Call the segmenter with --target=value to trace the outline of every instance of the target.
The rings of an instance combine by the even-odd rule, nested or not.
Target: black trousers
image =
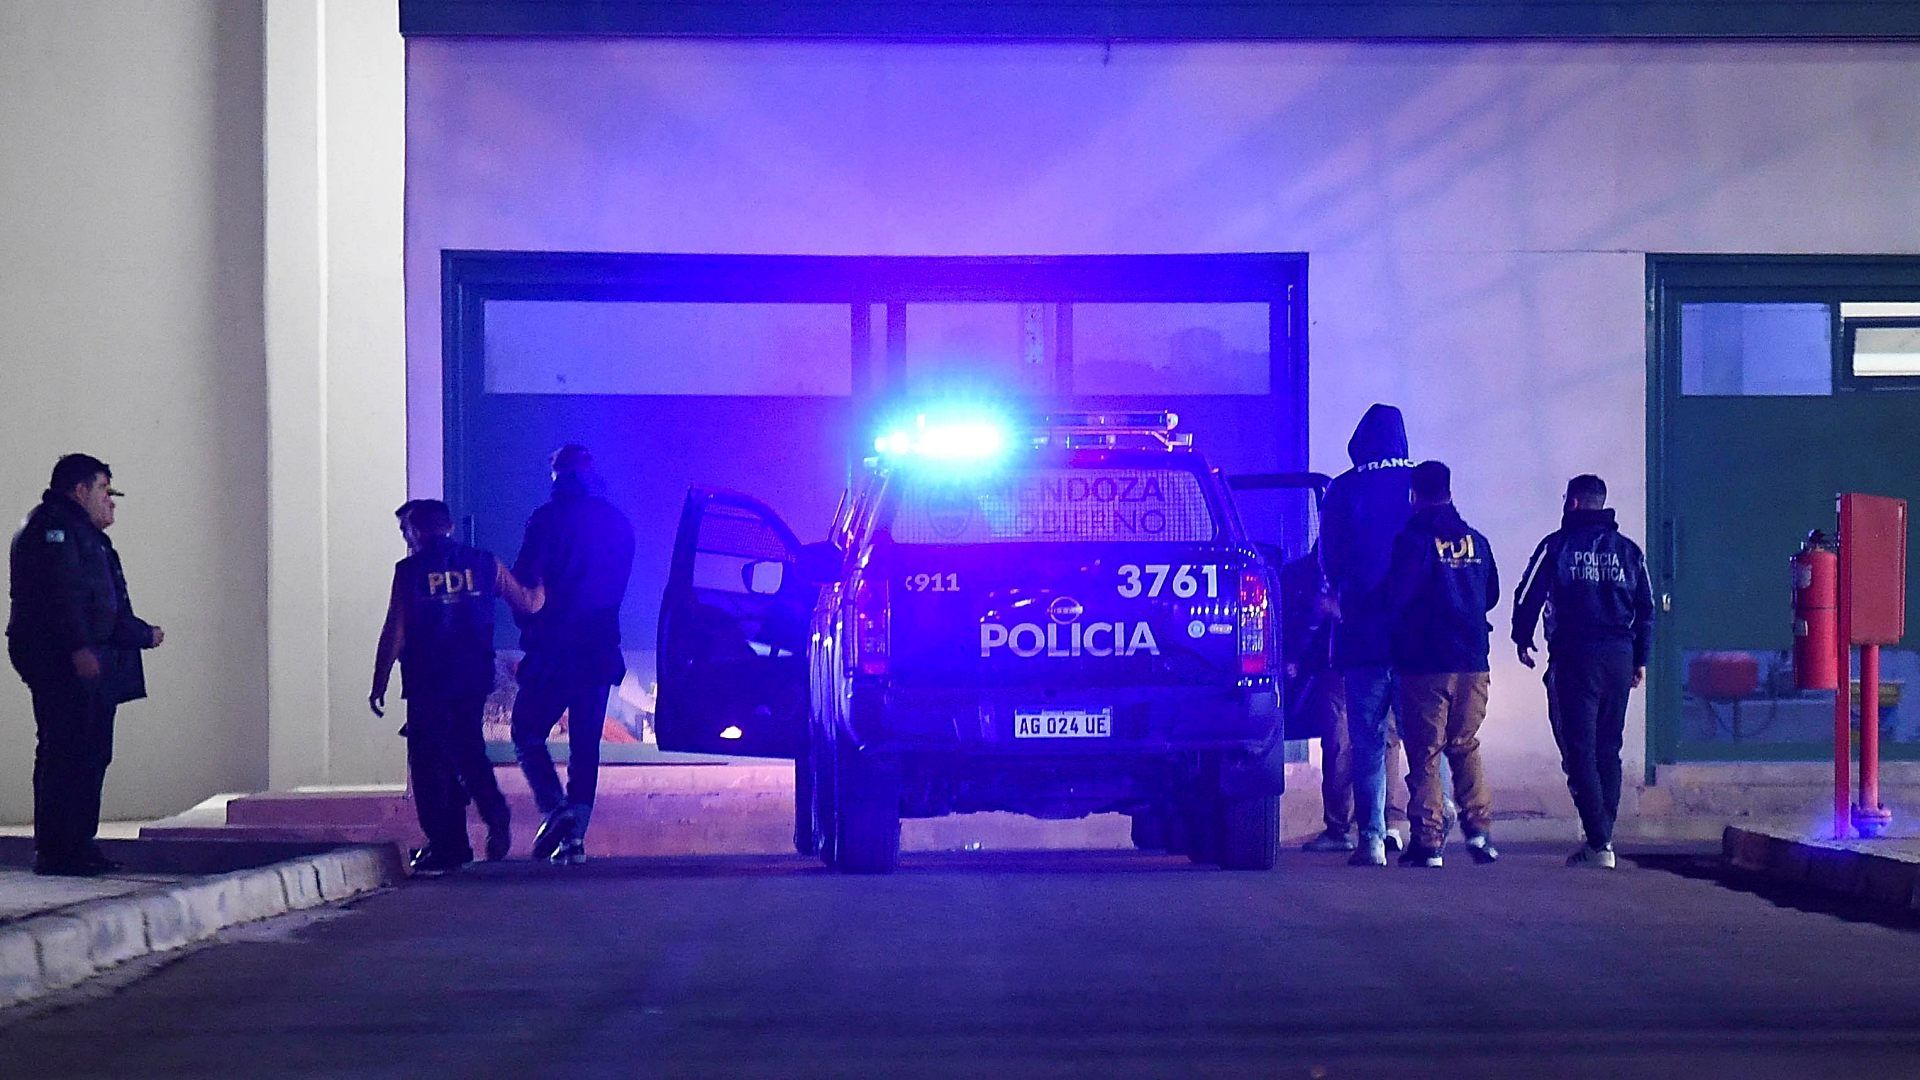
[[[1550,717],[1572,799],[1579,814],[1588,845],[1598,848],[1611,842],[1622,789],[1621,753],[1626,712],[1634,670],[1631,643],[1610,641],[1587,644],[1553,643],[1546,678]]]
[[[415,805],[420,825],[434,851],[450,855],[471,855],[465,808],[469,798],[486,824],[501,828],[508,822],[508,809],[486,754],[482,731],[484,697],[455,698],[409,698],[407,716],[408,764],[412,775]]]
[[[33,777],[35,845],[42,860],[63,861],[77,858],[89,852],[98,829],[104,778],[112,758],[116,706],[102,681],[73,678],[30,686],[37,738]]]
[[[541,812],[550,813],[562,806],[590,807],[595,800],[599,755],[610,685],[601,679],[541,679],[521,682],[511,717],[511,734],[517,758]],[[568,780],[563,793],[546,740],[564,712],[569,718],[569,749]]]

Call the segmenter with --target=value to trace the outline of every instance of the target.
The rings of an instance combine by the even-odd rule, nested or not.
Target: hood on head
[[[1402,413],[1396,406],[1376,403],[1370,407],[1358,424],[1348,446],[1349,459],[1356,466],[1380,460],[1405,458],[1408,454],[1408,445]]]

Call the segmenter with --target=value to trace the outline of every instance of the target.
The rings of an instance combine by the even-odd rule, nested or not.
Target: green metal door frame
[[[1831,303],[1887,300],[1920,301],[1920,256],[1886,255],[1846,256],[1810,255],[1649,255],[1647,261],[1647,413],[1648,557],[1659,608],[1671,588],[1675,545],[1674,479],[1668,473],[1671,401],[1680,394],[1679,321],[1683,302],[1810,302]],[[1656,623],[1654,650],[1655,677],[1648,680],[1646,780],[1652,783],[1656,765],[1690,761],[1758,762],[1817,760],[1832,749],[1785,743],[1715,744],[1680,742],[1681,680],[1672,676],[1679,670],[1678,643]],[[1833,334],[1834,394],[1898,392],[1893,386],[1875,390],[1855,386],[1846,364],[1843,335],[1837,325]],[[1888,759],[1920,760],[1920,744],[1885,744],[1883,756]],[[1786,589],[1784,575],[1781,591],[1784,621]],[[1789,553],[1781,552],[1782,570]]]

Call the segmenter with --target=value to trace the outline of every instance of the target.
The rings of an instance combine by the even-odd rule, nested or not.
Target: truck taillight
[[[1273,670],[1271,627],[1273,623],[1269,592],[1265,576],[1259,570],[1245,569],[1240,573],[1238,631],[1241,674],[1246,675],[1267,675]]]
[[[866,675],[885,675],[888,670],[889,619],[887,582],[884,576],[867,571],[860,574],[853,582],[851,600],[851,666],[856,673]]]

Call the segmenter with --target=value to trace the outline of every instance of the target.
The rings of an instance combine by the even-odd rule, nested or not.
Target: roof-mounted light
[[[1008,450],[1011,442],[1007,425],[1000,418],[981,415],[941,416],[918,413],[909,424],[895,425],[875,439],[875,451],[884,457],[896,459],[916,458],[930,462],[957,464],[978,464],[996,460]]]

